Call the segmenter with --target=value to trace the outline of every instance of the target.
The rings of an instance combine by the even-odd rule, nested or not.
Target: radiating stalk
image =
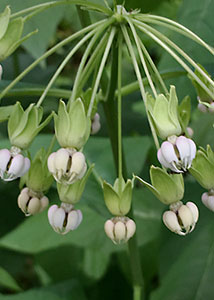
[[[137,34],[135,29],[132,23],[129,19],[130,18],[126,18],[126,19],[128,22],[132,32],[137,48],[141,62],[142,65],[144,70],[150,86],[152,91],[155,98],[157,97],[157,92],[152,80],[152,79],[148,70],[146,62],[144,58],[144,56],[141,49]]]
[[[92,94],[89,106],[87,115],[90,116],[93,108],[94,102],[99,85],[100,81],[105,65],[113,40],[115,35],[116,29],[113,27],[111,30],[111,31],[107,45],[103,55],[103,57],[100,65],[95,84],[93,88]]]
[[[164,26],[178,32],[183,35],[191,39],[202,46],[206,48],[210,53],[214,55],[214,48],[210,46],[203,40],[197,35],[193,32],[181,24],[178,23],[172,20],[165,17],[155,15],[147,14],[141,14],[135,18],[144,22],[154,23],[155,24],[159,25]]]
[[[78,86],[81,83],[80,78],[83,71],[83,69],[87,60],[94,45],[101,34],[114,20],[115,19],[111,18],[102,25],[99,28],[91,40],[83,54],[78,70],[77,75],[76,73],[74,84],[71,95],[69,100],[71,101],[71,102],[75,100],[77,93]],[[101,44],[100,47],[102,46]]]
[[[167,43],[171,47],[173,48],[191,64],[214,88],[214,83],[212,79],[191,59],[185,52],[174,43],[158,31],[153,28],[150,26],[142,23],[143,22],[134,21],[138,28],[149,36],[158,43],[172,56],[177,60],[179,64],[183,66],[194,78],[203,89],[208,93],[211,98],[214,98],[214,95],[190,68],[172,49],[167,46]],[[140,26],[139,23],[141,23],[142,24]]]
[[[68,43],[74,40],[80,36],[95,28],[99,25],[105,22],[105,20],[101,20],[103,21],[96,22],[96,23],[85,28],[72,35],[60,42],[56,45],[50,49],[37,59],[30,65],[18,76],[2,91],[0,95],[0,99],[2,99],[13,86],[17,83],[43,60],[47,58],[49,56]]]
[[[144,87],[142,78],[137,61],[134,50],[129,37],[126,27],[123,25],[121,25],[121,27],[124,37],[125,40],[130,54],[135,71],[139,84],[142,97],[143,100],[145,105],[147,116],[151,130],[155,144],[157,149],[159,149],[159,143],[155,129],[152,123],[151,118],[148,111],[147,106],[146,99],[146,95]]]

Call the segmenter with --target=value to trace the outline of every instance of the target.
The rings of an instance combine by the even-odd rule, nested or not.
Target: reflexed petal
[[[179,136],[176,140],[176,146],[179,152],[180,157],[182,161],[186,158],[189,157],[191,152],[190,145],[187,138],[183,136]]]
[[[32,197],[34,198],[31,198],[28,204],[27,209],[27,213],[31,215],[33,215],[39,212],[40,208],[40,200],[36,197]]]
[[[212,195],[211,194],[208,198],[207,207],[212,211],[214,211],[214,196]]]
[[[53,215],[52,222],[53,220],[53,227],[57,230],[61,230],[59,231],[63,230],[63,226],[65,219],[65,212],[62,208],[58,208]]]
[[[182,222],[184,228],[188,231],[191,226],[193,225],[194,221],[194,217],[190,208],[185,205],[183,205],[179,208],[178,213],[178,214]]]
[[[48,213],[48,217],[50,225],[53,226],[53,217],[56,211],[57,209],[58,211],[58,206],[57,205],[53,205],[49,208]]]
[[[75,172],[73,173],[80,174],[85,168],[85,158],[84,154],[80,152],[77,152],[72,155],[72,161],[71,168],[69,172],[71,173]]]
[[[120,243],[122,241],[125,239],[126,239],[126,227],[124,223],[120,221],[118,221],[115,225],[114,227],[115,241]]]
[[[196,154],[196,146],[194,142],[192,141],[194,140],[188,139],[190,146],[191,151],[189,152],[191,152],[190,157],[191,161],[195,158]]]
[[[22,190],[19,196],[18,197],[18,205],[21,210],[25,213],[26,211],[26,207],[27,203],[29,200],[29,196],[27,192]]]
[[[126,224],[127,234],[126,239],[127,237],[127,240],[131,238],[134,234],[136,230],[136,225],[134,221],[130,219],[129,219]]]
[[[56,152],[55,161],[55,166],[57,170],[62,170],[64,174],[65,173],[66,173],[68,165],[69,157],[70,159],[69,153],[66,149],[62,148],[60,149]]]
[[[178,233],[182,231],[180,226],[178,222],[178,220],[176,214],[172,211],[166,211],[165,213],[164,211],[163,217],[163,221],[167,228],[173,232],[174,232]]]
[[[202,194],[201,199],[203,203],[207,208],[208,206],[207,207],[208,204],[208,200],[209,196],[207,192],[206,192]]]
[[[11,154],[9,150],[7,149],[4,149],[0,150],[0,169],[4,172],[5,172],[8,164],[11,158]]]
[[[20,174],[22,169],[23,169],[25,162],[23,155],[19,154],[15,156],[12,159],[11,164],[8,171],[9,174],[13,174],[17,177],[19,177],[19,173]]]
[[[79,223],[79,216],[77,212],[78,211],[73,210],[69,212],[67,220],[66,231],[74,230],[78,227]]]
[[[24,158],[24,164],[23,168],[19,174],[19,177],[21,177],[27,173],[30,168],[31,163],[30,162],[29,158]]]
[[[191,211],[191,212],[193,216],[193,220],[195,224],[198,220],[199,216],[199,212],[197,206],[192,202],[187,202],[186,205]]]
[[[111,220],[107,220],[105,223],[104,228],[106,235],[112,240],[114,240],[115,236],[114,238],[114,232],[113,234],[114,230],[114,224]]]
[[[165,142],[162,143],[161,147],[161,151],[162,155],[166,162],[170,163],[174,161],[174,162],[178,163],[178,159],[175,152],[174,147],[170,142],[165,141]]]
[[[50,154],[48,158],[47,165],[48,163],[48,168],[50,172],[50,173],[54,173],[56,172],[55,161],[56,152],[54,152]]]
[[[40,212],[44,210],[48,205],[49,203],[49,199],[45,196],[43,196],[40,200],[40,206],[41,204],[40,211]]]

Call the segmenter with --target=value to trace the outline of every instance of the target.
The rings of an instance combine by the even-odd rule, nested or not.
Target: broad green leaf
[[[0,295],[1,300],[42,300],[46,299],[57,300],[86,300],[86,298],[82,289],[82,288],[78,282],[79,281],[72,279],[74,280],[70,280],[50,286],[43,288],[32,289],[25,292],[14,295]]]
[[[4,11],[0,14],[0,40],[3,37],[7,29],[9,23],[10,15],[11,12],[9,6],[7,6]]]
[[[14,279],[6,270],[1,267],[0,268],[0,286],[2,286],[14,291],[21,291],[21,289],[17,283]]]

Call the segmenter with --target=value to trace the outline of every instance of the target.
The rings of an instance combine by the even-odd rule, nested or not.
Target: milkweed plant
[[[103,224],[103,235],[115,247],[121,247],[121,244],[128,244],[133,280],[133,299],[143,299],[145,294],[143,273],[141,272],[136,233],[138,229],[133,211],[134,192],[147,189],[165,208],[162,214],[162,226],[166,226],[182,243],[185,236],[191,234],[197,225],[199,214],[198,205],[193,197],[184,202],[185,179],[195,181],[205,189],[201,196],[201,201],[209,210],[214,211],[214,152],[210,145],[204,148],[194,140],[194,132],[189,124],[191,120],[191,101],[189,95],[180,100],[176,88],[176,79],[170,86],[158,69],[157,63],[150,53],[148,44],[154,43],[175,60],[192,83],[197,94],[197,99],[191,100],[198,102],[197,113],[211,115],[214,110],[214,81],[204,67],[190,56],[164,33],[162,27],[184,36],[214,55],[214,49],[188,28],[168,18],[151,14],[146,14],[137,9],[129,11],[125,5],[107,3],[97,4],[87,1],[61,0],[39,4],[14,13],[8,5],[0,15],[0,61],[8,60],[26,40],[30,41],[32,35],[42,33],[35,31],[23,35],[25,24],[36,15],[57,6],[67,4],[74,10],[76,5],[82,21],[82,29],[73,33],[51,47],[16,76],[1,89],[0,98],[2,102],[0,109],[1,122],[7,122],[7,129],[10,147],[0,149],[0,178],[9,186],[13,180],[20,180],[20,193],[17,198],[18,208],[29,218],[33,218],[44,211],[50,226],[58,234],[71,236],[77,234],[87,214],[79,205],[87,193],[87,183],[92,176],[96,179],[104,195],[95,201],[103,201],[110,215]],[[150,160],[150,169],[138,175],[134,170],[127,177],[126,154],[123,146],[122,123],[128,122],[123,115],[123,104],[126,100],[124,96],[134,91],[138,91],[142,100],[144,113],[147,119],[156,153],[156,159]],[[27,106],[25,100],[17,96],[14,103],[9,106],[3,101],[26,75],[50,56],[64,48],[69,49],[45,87],[32,98],[37,100]],[[97,134],[106,121],[115,164],[116,176],[112,181],[103,177],[96,168],[96,162],[87,157],[86,145],[91,136]],[[74,79],[66,94],[60,94],[60,88],[54,97],[55,102],[49,102],[49,115],[44,110],[43,105],[66,67],[77,53],[81,53],[77,69],[72,71]],[[52,134],[52,140],[47,148],[41,147],[32,158],[30,147],[32,143],[43,130]],[[135,83],[129,82],[127,86],[123,85],[127,64],[136,78]],[[51,188],[58,194],[58,202],[54,204],[48,195]],[[0,70],[1,81],[4,81],[4,69],[1,65]],[[94,14],[99,15],[98,21],[89,17]],[[103,106],[104,112],[101,117],[99,107]],[[95,190],[94,198],[98,197]]]

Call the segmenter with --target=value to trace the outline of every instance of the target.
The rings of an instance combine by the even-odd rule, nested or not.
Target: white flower
[[[33,191],[26,187],[27,188],[22,189],[22,190],[18,198],[18,205],[20,209],[24,212],[26,216],[34,215],[40,212],[41,212],[48,206],[49,202],[48,198],[41,193],[37,193]]]
[[[71,204],[64,203],[63,202],[59,208],[57,205],[53,205],[49,208],[48,213],[48,217],[50,225],[53,227],[54,231],[63,235],[68,233],[69,231],[74,230],[79,226],[82,221],[82,214],[80,210],[75,210]]]
[[[97,112],[94,116],[93,120],[92,118],[91,129],[91,134],[93,135],[97,133],[100,129],[101,127],[100,120],[100,116]]]
[[[86,164],[84,155],[82,152],[78,152],[74,149],[61,148],[56,152],[54,152],[49,156],[48,161],[48,168],[50,172],[54,177],[57,182],[65,184],[71,184],[80,179],[83,177],[87,169],[87,165]]]
[[[183,236],[193,231],[198,220],[199,214],[197,206],[192,202],[187,202],[185,206],[181,201],[177,202],[177,203],[170,205],[170,211],[168,211],[164,212],[163,217],[163,221],[167,228],[173,232]]]
[[[104,226],[105,231],[107,236],[116,244],[126,243],[134,234],[136,230],[136,226],[135,222],[127,217],[116,217],[109,220],[107,220]]]
[[[15,147],[12,147],[10,151],[8,149],[4,149],[0,150],[0,177],[5,181],[11,181],[19,177],[21,177],[29,170],[30,166],[30,161],[27,157],[26,159],[21,153],[20,155],[21,150]]]
[[[214,212],[214,196],[213,191],[208,193],[207,192],[203,193],[201,199],[204,205],[209,209]]]
[[[177,136],[171,136],[168,141],[163,142],[157,154],[159,162],[166,168],[168,168],[177,173],[181,173],[185,171],[191,167],[192,160],[195,158],[196,152],[196,146],[194,142],[190,139],[183,136],[175,137]]]

